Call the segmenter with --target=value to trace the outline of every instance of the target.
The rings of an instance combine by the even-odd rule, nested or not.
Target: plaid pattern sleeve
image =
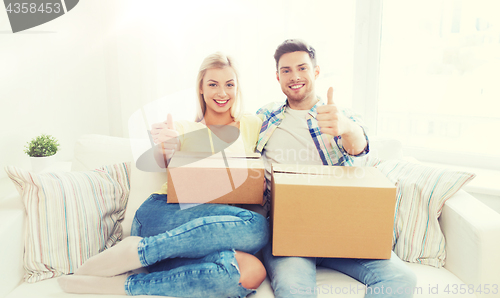
[[[363,156],[369,152],[369,143],[367,135],[366,135],[364,126],[359,116],[355,115],[353,112],[346,110],[342,110],[342,113],[347,117],[360,125],[365,135],[367,141],[367,145],[362,152],[355,156],[352,156],[344,149],[341,136],[333,136],[321,133],[318,123],[316,119],[318,103],[311,109],[307,118],[307,121],[310,133],[322,161],[324,165],[341,166],[352,166],[354,157]]]

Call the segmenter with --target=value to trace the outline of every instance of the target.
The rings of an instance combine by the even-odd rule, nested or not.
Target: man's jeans
[[[180,297],[244,297],[253,292],[239,285],[239,269],[235,256],[235,250],[255,254],[267,243],[269,236],[267,219],[257,213],[231,206],[216,204],[202,204],[182,210],[178,204],[166,204],[166,195],[152,194],[141,206],[136,213],[132,227],[131,235],[144,237],[139,243],[138,252],[141,263],[151,273],[132,275],[127,278],[125,289],[128,295],[158,295]]]
[[[263,250],[264,261],[267,272],[270,278],[275,297],[280,298],[291,297],[295,298],[302,297],[313,298],[320,294],[350,294],[365,293],[365,297],[373,298],[378,297],[388,298],[393,297],[411,297],[416,283],[416,275],[392,252],[391,259],[387,260],[332,258],[288,257],[276,257],[272,255],[272,241],[270,241]],[[350,287],[337,288],[332,285],[316,285],[316,266],[321,266],[333,269],[348,275],[366,285],[354,285]]]

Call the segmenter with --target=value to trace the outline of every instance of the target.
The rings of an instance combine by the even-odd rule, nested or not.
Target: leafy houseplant
[[[56,154],[60,145],[59,144],[57,139],[50,135],[43,134],[32,139],[25,147],[24,151],[27,155],[31,157],[31,162],[33,172],[41,172],[45,168],[54,162]]]
[[[25,147],[24,152],[31,157],[45,157],[54,155],[57,151],[59,146],[60,146],[58,142],[54,137],[50,135],[43,134],[36,137],[31,140]]]

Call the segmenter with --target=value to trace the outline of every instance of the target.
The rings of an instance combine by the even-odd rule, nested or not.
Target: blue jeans
[[[127,278],[125,289],[128,295],[158,295],[180,297],[244,297],[255,291],[243,287],[239,284],[240,272],[235,256],[235,250],[254,254],[267,244],[269,236],[267,219],[257,213],[236,207],[217,204],[202,204],[186,209],[181,209],[179,204],[166,204],[166,195],[152,194],[137,211],[133,222],[131,235],[143,237],[138,246],[138,252],[141,263],[151,273],[131,275]]]
[[[390,298],[395,297],[411,297],[416,283],[416,275],[392,252],[391,259],[385,260],[363,259],[331,258],[296,257],[277,257],[272,255],[272,242],[270,241],[263,250],[264,263],[276,298],[291,297],[295,298],[304,297],[310,298],[315,297],[320,293],[326,294],[343,293],[365,293],[365,297],[373,298],[378,297]],[[359,285],[351,288],[337,289],[328,285],[316,286],[316,266],[321,266],[333,269],[348,275],[366,285],[366,287]]]

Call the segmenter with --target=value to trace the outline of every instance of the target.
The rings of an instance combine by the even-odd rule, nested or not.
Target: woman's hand
[[[155,144],[160,144],[160,148],[165,159],[167,161],[172,157],[175,151],[180,149],[179,133],[175,130],[173,122],[172,115],[168,113],[166,122],[156,123],[152,125],[151,133],[153,140]]]

